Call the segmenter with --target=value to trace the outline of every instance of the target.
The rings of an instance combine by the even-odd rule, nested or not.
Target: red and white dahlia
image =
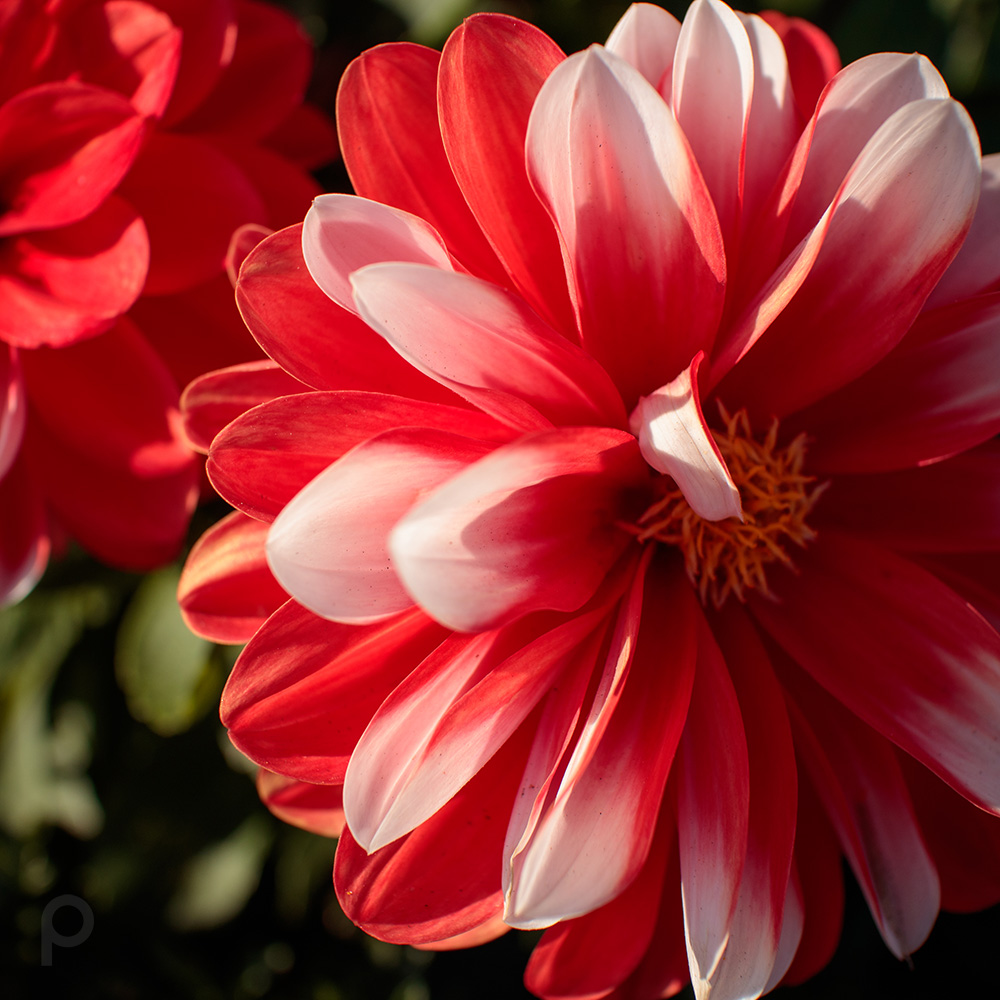
[[[717,0],[695,0],[682,24],[657,6],[633,5],[605,44],[567,57],[541,31],[505,15],[470,17],[437,53],[409,43],[376,47],[347,69],[337,103],[342,151],[358,194],[319,197],[301,226],[269,237],[244,262],[237,294],[248,326],[273,360],[205,376],[186,391],[188,431],[208,446],[211,481],[238,510],[209,531],[190,556],[179,595],[191,625],[220,641],[249,640],[224,693],[222,712],[234,743],[262,766],[260,792],[279,815],[329,833],[343,827],[333,876],[346,913],[372,935],[426,947],[467,945],[512,927],[548,928],[528,965],[527,985],[542,997],[667,997],[691,978],[699,997],[751,997],[820,969],[839,936],[846,856],[889,948],[902,958],[923,942],[941,906],[969,910],[1000,900],[1000,446],[1000,157],[981,158],[974,125],[921,55],[877,54],[840,69],[828,39],[800,22],[738,14]]]
[[[305,170],[332,154],[332,135],[324,119],[301,103],[311,64],[310,44],[287,13],[252,0],[7,0],[0,9],[0,386],[7,401],[0,422],[0,602],[16,599],[30,589],[44,570],[51,546],[71,536],[100,559],[125,568],[147,569],[176,555],[197,494],[198,467],[183,435],[178,412],[179,387],[200,372],[260,355],[238,319],[224,265],[233,230],[245,224],[276,228],[299,219],[318,189]]]

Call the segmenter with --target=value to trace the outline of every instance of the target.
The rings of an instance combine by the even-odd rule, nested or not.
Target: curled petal
[[[319,785],[288,778],[262,768],[258,771],[256,781],[258,793],[262,801],[273,814],[286,823],[325,837],[336,838],[342,835],[345,821],[342,799],[342,787],[337,785]]]
[[[638,440],[642,456],[652,467],[674,479],[694,512],[707,520],[719,520],[729,517],[743,518],[740,496],[702,414],[697,386],[697,374],[702,358],[700,353],[687,369],[670,383],[641,398],[630,419],[631,430]]]

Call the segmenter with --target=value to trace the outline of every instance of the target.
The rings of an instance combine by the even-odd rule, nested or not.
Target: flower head
[[[197,493],[197,464],[183,436],[178,409],[179,385],[204,371],[259,355],[232,306],[226,263],[232,231],[248,223],[265,232],[298,219],[318,189],[303,169],[329,157],[333,145],[323,120],[300,103],[311,63],[308,44],[287,14],[253,0],[214,0],[204,3],[86,0],[80,3],[12,1],[0,16],[0,381],[7,402],[0,427],[0,503],[6,518],[0,545],[0,601],[16,599],[32,587],[44,569],[50,548],[72,538],[101,559],[124,568],[146,569],[173,557],[182,540]]]
[[[234,743],[265,768],[261,793],[281,815],[328,832],[344,810],[334,881],[348,916],[386,940],[448,948],[487,939],[509,927],[548,928],[528,965],[528,986],[543,997],[664,997],[691,978],[699,997],[751,997],[822,967],[839,934],[840,855],[847,857],[889,948],[904,957],[923,942],[941,905],[966,909],[1000,899],[1000,878],[946,848],[955,829],[1000,845],[1000,603],[996,589],[999,274],[995,249],[1000,160],[981,157],[973,124],[925,58],[881,53],[838,70],[829,40],[798,22],[738,14],[716,0],[695,0],[681,25],[657,6],[633,5],[605,44],[567,57],[539,30],[501,14],[470,17],[437,53],[407,43],[371,49],[347,70],[337,103],[342,150],[358,194],[319,197],[301,227],[275,234],[247,258],[237,290],[244,318],[273,361],[210,374],[186,390],[188,432],[208,446],[211,480],[238,510],[201,539],[181,581],[181,603],[192,625],[223,641],[250,639],[225,692],[222,712]]]

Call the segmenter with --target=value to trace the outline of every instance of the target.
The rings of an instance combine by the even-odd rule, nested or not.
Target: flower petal
[[[795,703],[788,706],[798,750],[820,796],[881,933],[889,949],[901,959],[915,951],[928,936],[938,914],[940,899],[939,880],[916,820],[899,762],[892,746],[805,677],[797,677],[791,685]]]
[[[313,279],[328,297],[343,308],[356,313],[350,278],[353,272],[366,265],[389,261],[408,261],[450,271],[452,267],[447,251],[439,235],[420,218],[375,202],[345,194],[326,194],[315,199],[302,226],[303,258]]]
[[[259,404],[278,397],[306,392],[308,387],[292,377],[272,361],[266,360],[238,365],[218,371],[209,372],[190,383],[180,397],[186,437],[193,448],[204,453],[208,452],[215,436],[240,415]]]
[[[303,260],[301,226],[294,226],[276,233],[259,243],[243,262],[236,291],[237,303],[246,323],[259,344],[286,372],[308,385],[320,389],[357,389],[393,393],[414,398],[456,402],[454,395],[410,366],[358,317],[332,303],[315,284]]]
[[[465,469],[410,509],[393,530],[390,543],[393,564],[408,593],[436,619],[458,630],[478,631],[491,628],[534,610],[575,611],[590,599],[632,538],[616,524],[630,493],[648,478],[632,437],[624,432],[602,428],[558,428],[521,437]]]
[[[380,45],[361,54],[345,71],[338,91],[336,116],[345,166],[357,194],[425,219],[444,239],[449,250],[471,272],[505,285],[506,274],[467,204],[454,177],[441,139],[437,103],[439,53],[421,46],[404,42]]]
[[[257,774],[256,782],[258,793],[263,803],[273,814],[284,822],[322,836],[334,838],[341,836],[344,826],[344,813],[342,803],[342,787],[335,785],[318,785],[292,779],[261,768]]]
[[[51,547],[48,520],[42,498],[21,451],[0,481],[0,516],[5,529],[0,534],[0,605],[15,603],[28,594],[38,582],[46,568]]]
[[[703,616],[699,616],[697,666],[688,715],[678,753],[678,835],[685,930],[689,967],[695,996],[703,1000],[712,993],[711,979],[718,972],[728,941],[747,850],[750,783],[746,738],[737,697],[719,649]]]
[[[269,618],[247,645],[235,665],[222,695],[221,718],[234,745],[259,765],[293,778],[321,784],[342,784],[349,757],[372,714],[396,685],[444,638],[444,631],[415,609],[370,626],[346,626],[323,620],[290,600]]]
[[[564,61],[549,76],[537,97],[528,127],[526,151],[530,179],[561,233],[584,347],[608,370],[629,409],[639,396],[674,377],[698,350],[710,347],[722,309],[725,275],[724,251],[714,208],[687,141],[664,101],[635,68],[597,45]],[[627,337],[628,350],[622,350],[622,337]]]
[[[669,102],[671,78],[668,72],[672,70],[678,38],[681,31],[681,22],[663,8],[652,3],[632,3],[614,27],[605,44],[606,49],[628,62],[639,71],[654,88]]]
[[[601,612],[576,617],[551,629],[534,619],[473,636],[455,635],[440,646],[391,694],[372,719],[352,756],[345,781],[345,804],[354,838],[370,853],[410,832],[437,811],[481,769],[568,668],[596,657],[594,633]]]
[[[504,15],[486,13],[469,16],[450,36],[444,48],[438,75],[438,109],[444,146],[450,164],[464,196],[518,290],[541,317],[570,338],[577,338],[558,239],[552,222],[529,183],[524,160],[525,135],[532,106],[544,79],[566,56],[545,33],[523,21]],[[497,88],[497,80],[504,79],[504,87]]]
[[[27,402],[17,349],[4,345],[0,345],[0,390],[3,396],[3,403],[0,409],[0,479],[6,476],[20,452],[27,417]]]
[[[841,68],[841,61],[835,45],[826,33],[816,26],[802,18],[788,16],[774,10],[765,10],[760,15],[778,34],[786,51],[790,73],[800,114],[804,120],[811,116],[820,95],[828,82]]]
[[[697,372],[704,355],[699,353],[688,368],[668,384],[641,398],[630,419],[631,430],[638,440],[642,456],[652,467],[674,479],[694,513],[708,520],[721,520],[728,517],[743,518],[740,496],[702,414],[697,385]]]
[[[505,850],[505,919],[515,927],[536,928],[585,914],[619,896],[639,873],[653,843],[663,792],[686,715],[694,670],[694,598],[683,576],[650,561],[648,555],[633,577],[632,588],[622,600],[604,664],[564,683],[549,697],[522,781],[522,790],[510,822]],[[596,686],[587,716],[582,716],[584,688]]]
[[[799,574],[775,571],[769,580],[779,601],[750,597],[751,611],[787,652],[848,708],[931,769],[971,801],[992,812],[1000,812],[1000,637],[964,600],[924,570],[882,548],[833,531],[825,531],[797,560]]]
[[[186,624],[195,632],[218,643],[245,643],[287,599],[288,595],[276,582],[267,565],[264,549],[268,525],[236,511],[210,527],[193,547],[185,563],[178,587],[178,602]]]
[[[267,543],[268,562],[276,578],[300,603],[330,620],[361,624],[405,610],[414,601],[400,580],[389,546],[390,532],[423,496],[456,476],[491,450],[491,445],[449,431],[399,429],[365,441],[314,478],[283,509],[272,524]]]
[[[366,268],[352,276],[356,303],[363,318],[415,367],[494,416],[524,431],[556,424],[624,426],[625,416],[620,397],[607,374],[590,356],[552,330],[518,296],[471,276],[410,264],[384,264]]]

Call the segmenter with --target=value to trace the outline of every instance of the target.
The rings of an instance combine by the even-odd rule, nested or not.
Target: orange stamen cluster
[[[687,573],[705,605],[709,600],[719,609],[731,593],[743,602],[749,589],[771,596],[764,569],[773,562],[793,566],[785,547],[790,543],[803,547],[816,536],[805,519],[828,484],[813,486],[816,478],[802,473],[806,448],[806,435],[800,435],[784,447],[778,447],[778,423],[775,419],[763,441],[755,441],[745,410],[730,416],[720,402],[719,407],[725,429],[712,434],[741,496],[744,521],[732,517],[721,521],[707,521],[695,514],[671,479],[664,477],[666,491],[630,528],[640,541],[655,540],[678,547],[684,555]]]

